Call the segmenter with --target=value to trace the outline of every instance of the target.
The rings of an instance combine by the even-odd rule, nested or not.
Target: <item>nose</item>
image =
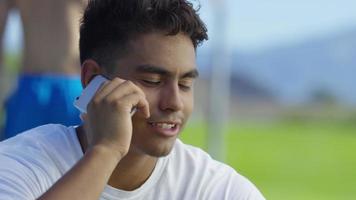
[[[163,88],[160,95],[161,95],[160,100],[160,109],[166,112],[175,112],[183,109],[184,105],[183,101],[178,84],[170,84]]]

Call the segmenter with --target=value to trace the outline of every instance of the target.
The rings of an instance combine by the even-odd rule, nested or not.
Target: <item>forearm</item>
[[[88,200],[93,199],[97,200],[100,196],[112,173],[118,163],[120,159],[114,154],[107,149],[109,148],[94,147],[96,148],[91,148],[87,151],[82,159],[70,170],[61,178],[45,193],[38,199],[42,200],[49,199],[54,200],[58,199],[59,200],[67,199],[80,200],[84,199]]]
[[[7,0],[1,0],[0,3],[0,73],[3,69],[4,62],[3,57],[4,59],[3,52],[3,44],[2,44],[4,32],[5,30],[7,16],[10,8],[9,3]]]
[[[5,64],[4,57],[3,43],[2,43],[4,39],[3,37],[4,35],[7,18],[10,8],[10,4],[9,0],[0,0],[0,113],[1,111],[1,107],[2,107],[5,96],[5,88],[6,90],[5,83],[5,71],[4,66]]]
[[[2,43],[5,30],[6,23],[9,12],[12,6],[12,2],[9,1],[11,0],[0,0],[0,71],[3,64],[3,52]]]

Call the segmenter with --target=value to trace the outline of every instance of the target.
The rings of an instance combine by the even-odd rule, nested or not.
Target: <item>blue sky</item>
[[[317,37],[335,32],[346,30],[356,26],[356,0],[260,0],[226,0],[226,24],[228,39],[228,43],[242,51],[252,51],[261,49],[300,41],[312,37]],[[216,31],[214,28],[213,18],[214,10],[219,4],[212,6],[212,2],[221,2],[223,1],[201,0],[202,8],[202,16],[207,20],[210,31],[211,38],[215,37]]]
[[[251,52],[271,47],[300,41],[308,38],[321,36],[348,29],[356,26],[356,0],[251,0],[225,0],[225,16],[217,23],[214,22],[214,16],[217,7],[222,6],[223,0],[199,0],[202,7],[200,12],[203,19],[207,24],[211,41],[206,44],[204,48],[209,48],[214,39],[218,39],[218,35],[227,35],[226,43],[230,44],[232,48],[236,48],[242,51]],[[21,29],[19,17],[15,14],[12,14],[9,21],[5,39],[6,48],[12,51],[17,51],[21,46]],[[221,27],[214,28],[216,24],[222,26],[225,21],[226,32],[222,31]]]

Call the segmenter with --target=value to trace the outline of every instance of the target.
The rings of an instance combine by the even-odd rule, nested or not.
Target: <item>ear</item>
[[[91,80],[94,76],[101,74],[102,70],[102,69],[96,61],[92,59],[88,59],[84,61],[81,68],[81,82],[84,89],[86,86]]]

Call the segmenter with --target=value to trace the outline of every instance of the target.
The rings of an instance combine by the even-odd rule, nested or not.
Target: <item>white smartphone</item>
[[[103,83],[108,80],[104,77],[100,75],[98,75],[94,77],[87,86],[88,87],[85,87],[81,94],[81,96],[76,98],[74,102],[74,106],[82,113],[87,113],[87,106],[96,92]]]
[[[81,96],[77,97],[73,103],[76,108],[82,113],[87,113],[87,106],[95,94],[96,92],[104,82],[109,80],[101,75],[98,75],[94,77],[84,89],[81,94]],[[136,107],[133,107],[131,111],[131,116],[133,116],[137,110]]]

